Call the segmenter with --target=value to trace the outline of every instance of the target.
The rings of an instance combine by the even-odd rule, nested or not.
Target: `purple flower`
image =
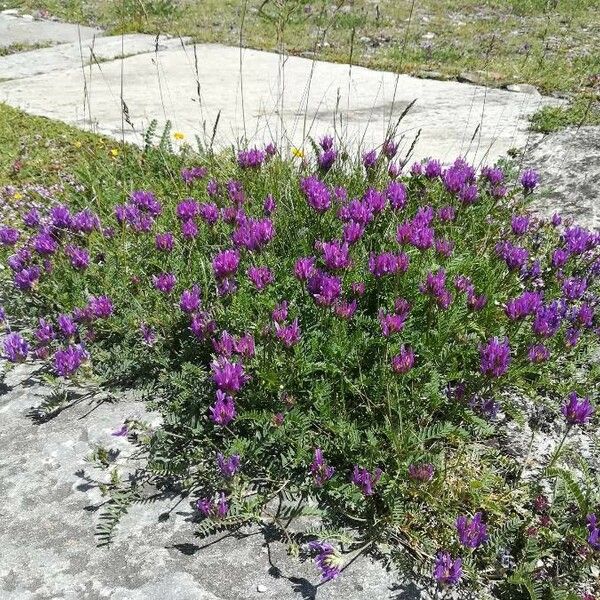
[[[373,486],[380,480],[383,472],[377,467],[372,474],[365,468],[355,465],[352,476],[352,483],[359,487],[365,496],[369,496],[374,494]]]
[[[450,240],[439,238],[441,239],[436,239],[434,244],[436,252],[442,256],[449,258],[452,254],[454,247],[454,242]]]
[[[272,312],[272,317],[273,321],[280,323],[284,322],[287,318],[288,314],[288,302],[284,300],[276,306]]]
[[[382,193],[373,188],[369,187],[363,196],[362,200],[371,210],[374,214],[378,214],[382,212],[386,205],[386,196]]]
[[[194,239],[198,234],[198,227],[195,221],[191,219],[181,222],[181,233],[184,238],[188,240]]]
[[[156,343],[157,337],[155,330],[151,326],[146,323],[142,323],[140,326],[140,333],[142,337],[143,342],[148,346],[152,346]]]
[[[518,236],[522,235],[526,233],[529,227],[531,219],[530,219],[529,215],[516,215],[512,217],[511,224],[512,232]]]
[[[174,238],[173,234],[169,232],[167,232],[160,234],[155,235],[155,245],[158,250],[162,251],[169,252],[173,249],[174,245]]]
[[[568,402],[561,407],[561,411],[566,420],[569,425],[584,425],[589,421],[594,413],[594,407],[592,406],[588,397],[579,397],[576,392],[571,392],[568,396]]]
[[[432,179],[439,177],[442,173],[442,166],[440,160],[435,160],[429,159],[425,165],[424,173],[427,178]]]
[[[231,180],[226,183],[228,197],[234,206],[239,207],[245,202],[245,197],[242,182],[235,180]]]
[[[343,563],[342,558],[336,549],[331,544],[320,541],[311,541],[309,544],[309,549],[317,553],[315,559],[315,563],[321,572],[323,581],[332,580],[336,579],[340,574]]]
[[[310,469],[314,482],[317,487],[322,487],[333,475],[335,471],[334,467],[328,465],[324,459],[322,450],[320,448],[316,448],[314,452],[314,457]]]
[[[529,347],[528,352],[528,358],[531,363],[537,364],[542,363],[548,360],[550,356],[550,351],[545,345],[541,344],[534,344]]]
[[[284,326],[277,322],[275,322],[275,333],[277,338],[282,341],[287,348],[290,348],[300,340],[301,332],[298,323],[298,319],[294,319],[292,323]]]
[[[62,377],[69,377],[75,373],[88,358],[88,354],[81,345],[70,345],[65,348],[57,350],[54,356],[54,367],[56,374]]]
[[[260,168],[266,157],[265,152],[256,148],[252,148],[252,149],[241,151],[238,154],[237,161],[239,166],[244,169],[248,169],[251,168],[256,169]]]
[[[387,314],[381,309],[378,316],[383,337],[388,337],[403,330],[405,323],[405,315],[401,314]]]
[[[329,171],[335,162],[337,158],[337,152],[333,148],[329,148],[331,149],[326,150],[319,155],[317,159],[318,165],[321,170],[325,172]]]
[[[38,327],[35,332],[35,337],[38,343],[43,346],[50,344],[55,338],[55,333],[52,324],[44,319],[40,317]]]
[[[76,324],[71,316],[66,314],[60,314],[57,319],[58,326],[63,336],[67,339],[74,337],[78,333],[78,328]]]
[[[567,251],[571,254],[580,254],[592,248],[595,243],[594,235],[589,231],[578,226],[566,229],[563,235]]]
[[[319,306],[331,306],[340,295],[342,288],[341,280],[337,277],[317,270],[307,281],[307,285],[308,291]]]
[[[0,227],[0,245],[7,246],[12,246],[16,244],[20,238],[20,234],[18,230],[13,228],[7,227]]]
[[[152,192],[140,190],[131,192],[128,203],[149,214],[153,217],[156,217],[162,213],[162,207]]]
[[[58,248],[58,244],[54,238],[50,234],[45,232],[42,232],[33,238],[33,247],[37,253],[43,256],[48,256],[54,254]]]
[[[588,303],[582,303],[577,311],[576,316],[579,323],[585,327],[591,328],[593,326],[594,310]]]
[[[562,287],[563,293],[566,299],[572,301],[580,299],[585,293],[587,289],[588,284],[586,279],[582,278],[571,277],[564,280]]]
[[[598,520],[596,514],[592,513],[587,515],[586,524],[588,531],[589,536],[587,541],[591,547],[597,550],[600,550],[600,528]]]
[[[326,267],[332,270],[342,270],[347,268],[352,265],[349,253],[349,248],[347,243],[343,243],[337,240],[334,240],[330,242],[323,242],[319,244]]]
[[[13,279],[16,287],[23,291],[27,291],[33,289],[36,285],[41,275],[41,268],[35,265],[29,268],[25,268],[15,273]]]
[[[268,267],[259,267],[253,266],[248,269],[247,272],[248,277],[252,283],[258,291],[262,291],[266,286],[274,282],[274,277],[271,271]]]
[[[508,301],[505,308],[505,312],[510,320],[517,320],[533,314],[542,306],[542,298],[541,294],[537,292],[525,291],[519,296]]]
[[[220,492],[216,500],[213,498],[202,498],[197,500],[196,505],[196,509],[208,518],[213,518],[222,519],[226,517],[229,511],[229,505],[224,493]]]
[[[504,178],[504,173],[501,168],[495,167],[484,166],[481,170],[481,175],[488,180],[491,185],[496,186],[503,182]]]
[[[510,346],[507,339],[502,341],[495,336],[484,345],[480,347],[480,368],[482,373],[491,377],[499,377],[507,372],[511,360],[510,353]]]
[[[204,312],[200,312],[192,315],[189,329],[196,338],[201,339],[211,335],[216,330],[216,323],[210,318],[208,314]]]
[[[434,299],[439,307],[445,310],[449,307],[452,301],[452,296],[445,286],[446,284],[446,273],[444,269],[440,269],[435,272],[429,272],[426,276],[426,281],[419,287],[420,291]]]
[[[180,173],[183,181],[188,185],[194,182],[195,180],[200,179],[205,177],[208,171],[206,167],[196,166],[189,168],[182,168]]]
[[[236,410],[235,403],[232,397],[226,394],[222,390],[217,390],[216,395],[216,401],[210,408],[211,415],[210,417],[213,422],[221,426],[225,426],[231,422],[236,416]]]
[[[73,216],[71,226],[72,230],[76,232],[88,234],[95,230],[100,229],[101,225],[99,217],[89,209],[85,209],[77,213]]]
[[[397,254],[386,252],[379,254],[371,252],[369,256],[368,266],[371,273],[377,278],[389,275],[393,275],[399,273],[404,273],[408,270],[409,264],[409,256],[402,252]]]
[[[408,469],[408,473],[411,479],[418,482],[425,483],[431,481],[434,475],[434,468],[432,464],[428,463],[422,463],[420,464],[413,464],[409,465]]]
[[[8,334],[3,341],[3,349],[5,358],[10,362],[15,363],[24,362],[26,359],[29,352],[29,343],[18,333],[14,332]]]
[[[214,225],[218,221],[219,217],[219,210],[216,204],[212,203],[203,203],[199,205],[199,215],[202,220],[209,225]]]
[[[399,353],[393,357],[391,361],[392,365],[392,369],[394,373],[401,374],[405,374],[413,368],[415,360],[415,356],[413,350],[409,347],[402,346]]]
[[[237,270],[240,260],[240,256],[238,250],[224,250],[215,256],[212,262],[213,271],[217,279],[224,279],[234,274]]]
[[[226,458],[220,451],[217,455],[217,465],[220,472],[222,476],[226,478],[230,478],[234,476],[239,469],[241,461],[239,454],[234,454]]]
[[[375,149],[373,149],[362,154],[362,161],[364,166],[367,170],[374,168],[377,162],[377,153]]]
[[[127,437],[129,433],[129,429],[127,425],[125,424],[124,424],[116,430],[111,433],[112,436],[119,437]]]
[[[181,310],[186,313],[190,314],[198,310],[200,306],[200,289],[196,284],[190,289],[184,290],[181,295],[179,305]]]
[[[238,393],[248,380],[248,376],[245,374],[243,366],[238,363],[229,361],[227,358],[221,357],[212,363],[211,362],[212,378],[219,390],[233,394]]]
[[[348,244],[354,244],[364,235],[365,229],[364,225],[353,221],[349,221],[344,225],[343,230],[343,240]]]
[[[334,309],[337,316],[344,319],[349,319],[355,314],[357,307],[357,303],[355,299],[349,302],[345,301],[339,301],[335,303]]]
[[[97,297],[91,296],[88,302],[88,307],[90,312],[93,317],[98,318],[107,318],[111,316],[114,310],[114,307],[111,299],[107,296],[99,296]]]
[[[572,348],[576,346],[579,341],[581,335],[581,331],[576,328],[568,328],[565,333],[565,343],[567,347]]]
[[[513,271],[522,269],[525,265],[529,257],[529,252],[525,248],[514,246],[507,241],[496,243],[495,251],[505,262],[510,270]]]
[[[176,278],[174,274],[170,273],[161,273],[152,277],[154,287],[159,291],[166,294],[170,293],[173,289],[176,283]]]
[[[324,135],[319,141],[319,146],[323,149],[321,150],[326,151],[332,148],[333,146],[334,141],[332,136],[330,135]]]
[[[462,560],[459,558],[453,559],[449,553],[443,552],[439,552],[436,559],[433,574],[434,577],[437,582],[442,585],[454,585],[458,583],[462,577]]]
[[[559,302],[555,301],[549,304],[540,306],[536,310],[532,327],[535,334],[541,337],[548,338],[553,336],[558,330],[561,324],[563,315],[563,308]]]
[[[70,259],[71,264],[75,269],[80,270],[85,270],[89,265],[90,260],[90,256],[88,252],[83,248],[71,244],[66,246],[65,253]]]
[[[295,277],[301,281],[305,281],[315,274],[315,257],[304,257],[298,259],[295,264],[294,271]]]
[[[488,540],[487,527],[483,520],[483,516],[481,512],[476,512],[472,519],[470,519],[464,515],[459,516],[456,521],[456,527],[460,543],[464,546],[470,548],[476,548],[483,544]]]
[[[232,235],[232,241],[236,247],[244,247],[251,251],[255,251],[260,249],[269,243],[273,238],[275,234],[273,223],[269,218],[259,220],[253,219],[247,219],[239,225]]]
[[[445,222],[449,222],[454,220],[456,216],[456,212],[453,206],[447,205],[442,207],[438,210],[437,215],[440,221]]]
[[[408,194],[406,187],[402,182],[393,181],[388,184],[385,193],[391,207],[396,210],[399,210],[404,208],[407,202]]]
[[[188,221],[193,219],[198,216],[200,208],[198,203],[192,198],[186,198],[178,204],[176,212],[178,218],[182,221]]]
[[[23,221],[26,226],[32,229],[36,229],[41,223],[41,218],[39,213],[36,208],[31,208],[23,217]]]
[[[266,215],[269,216],[276,210],[276,203],[274,197],[270,194],[268,194],[265,199],[263,205],[263,210]]]
[[[387,139],[384,143],[382,147],[382,151],[385,156],[390,160],[394,158],[397,153],[399,144],[392,139]]]
[[[330,193],[326,185],[318,179],[314,177],[307,177],[302,180],[300,185],[309,205],[317,212],[322,213],[326,211],[331,206],[331,198]]]
[[[538,184],[539,180],[539,176],[535,171],[531,169],[526,169],[521,175],[519,180],[523,188],[526,193],[530,193]]]
[[[556,269],[563,267],[567,262],[570,256],[568,251],[562,248],[558,248],[554,250],[552,255],[551,262],[552,266]]]
[[[71,215],[69,210],[67,206],[61,205],[55,205],[50,211],[49,215],[50,221],[53,227],[57,229],[69,229],[71,225]]]
[[[219,356],[230,357],[234,353],[235,349],[235,338],[225,330],[221,332],[219,339],[213,337],[212,344],[215,351]]]

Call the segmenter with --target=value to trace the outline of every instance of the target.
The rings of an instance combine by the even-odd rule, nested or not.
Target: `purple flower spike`
[[[240,456],[236,454],[229,456],[231,457],[226,457],[221,453],[217,453],[217,465],[220,472],[223,477],[228,478],[232,478],[236,474],[239,469],[241,461]]]
[[[596,550],[600,550],[600,525],[597,516],[593,513],[587,515],[586,521],[586,525],[589,533],[588,540],[589,545]]]
[[[182,292],[179,305],[181,310],[186,313],[190,314],[198,310],[200,306],[200,288],[195,284],[191,289],[185,290]]]
[[[309,544],[309,549],[317,554],[315,558],[315,563],[321,572],[323,581],[332,580],[336,579],[340,574],[343,563],[342,557],[336,549],[329,543],[318,541],[311,541]]]
[[[232,397],[227,395],[220,390],[217,390],[216,395],[216,401],[210,408],[211,415],[210,417],[212,421],[218,425],[225,426],[231,422],[236,417],[236,409],[234,401]]]
[[[440,552],[437,556],[433,573],[435,580],[442,585],[454,585],[458,583],[462,577],[462,560],[459,558],[453,559],[449,553],[444,552]]]
[[[434,475],[434,468],[432,464],[428,463],[424,463],[422,464],[413,464],[409,465],[408,470],[409,477],[415,481],[422,483],[428,482],[432,480]]]
[[[361,489],[362,493],[366,496],[370,496],[374,494],[373,488],[380,479],[383,473],[381,469],[376,468],[372,474],[365,468],[355,465],[352,476],[352,482]]]
[[[290,348],[299,342],[301,334],[299,325],[298,324],[298,319],[295,319],[291,324],[284,326],[277,322],[275,322],[275,333],[277,338],[282,341],[285,347]]]
[[[328,466],[324,458],[322,450],[318,447],[314,452],[314,457],[310,469],[316,486],[321,487],[332,477],[335,471],[334,467]]]
[[[403,346],[398,354],[392,358],[392,369],[395,373],[400,374],[404,374],[408,372],[413,368],[415,360],[415,356],[413,350],[409,347],[405,347]]]
[[[526,193],[530,193],[537,186],[539,181],[539,177],[537,173],[532,169],[528,169],[523,172],[520,177],[520,182],[523,188]]]
[[[456,527],[460,543],[464,546],[470,548],[476,548],[483,544],[488,540],[487,527],[483,520],[483,516],[481,512],[477,512],[472,519],[468,519],[465,515],[460,515],[456,521]]]
[[[240,261],[240,256],[238,250],[224,250],[215,256],[212,262],[213,271],[217,279],[224,279],[229,277],[236,272]]]
[[[568,396],[568,402],[561,407],[561,411],[569,425],[584,425],[590,420],[594,413],[594,408],[591,404],[589,398],[585,397],[579,397],[576,392],[571,392]]]
[[[176,278],[174,274],[170,273],[164,273],[153,276],[153,284],[156,289],[161,292],[166,294],[170,293],[173,289],[176,283]]]
[[[510,346],[507,339],[502,341],[498,338],[494,337],[483,346],[480,347],[480,355],[481,363],[480,368],[482,373],[491,377],[499,377],[507,372],[511,360],[510,353]]]
[[[211,364],[212,376],[214,382],[219,389],[230,394],[234,394],[240,391],[249,378],[245,374],[243,366],[239,363],[233,362],[224,357],[220,357]]]
[[[29,343],[18,333],[14,332],[8,334],[3,341],[3,345],[4,355],[7,360],[13,363],[17,363],[25,361],[29,352]]]
[[[71,345],[64,349],[57,350],[54,356],[54,368],[57,375],[66,378],[72,376],[81,366],[88,359],[88,355],[84,348],[79,344],[77,345]]]

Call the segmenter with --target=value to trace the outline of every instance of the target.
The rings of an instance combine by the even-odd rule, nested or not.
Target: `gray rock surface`
[[[414,600],[428,597],[412,584],[404,584],[394,575],[366,558],[357,560],[337,581],[319,585],[319,575],[311,560],[303,563],[286,555],[284,544],[266,541],[260,532],[248,531],[245,537],[229,537],[200,540],[194,537],[194,513],[189,500],[178,497],[161,497],[152,502],[133,505],[119,526],[113,544],[107,547],[97,547],[94,534],[99,508],[104,500],[94,480],[101,475],[86,459],[94,445],[101,444],[119,450],[120,455],[115,464],[124,465],[133,448],[126,439],[110,435],[127,418],[149,418],[140,402],[125,398],[116,403],[100,403],[94,398],[86,398],[46,422],[35,419],[35,408],[48,399],[51,389],[41,383],[32,365],[21,365],[8,374],[0,394],[0,596],[4,600],[92,600],[109,598],[116,600],[250,600],[254,598],[284,600],[332,599],[363,600],[383,599]]]
[[[544,215],[551,216],[555,211],[593,228],[600,228],[600,189],[598,182],[600,175],[600,127],[569,128],[548,135],[536,141],[525,151],[524,166],[535,168],[540,173],[540,186],[543,192],[535,196],[534,207]]]
[[[129,35],[101,37],[54,46],[0,57],[0,79],[14,79],[26,77],[68,69],[75,69],[95,63],[100,63],[142,53],[150,53],[180,46],[182,42],[177,38],[159,37],[143,34],[127,34]]]
[[[98,29],[79,25],[47,20],[36,20],[18,15],[11,11],[0,13],[0,47],[6,47],[16,44],[59,43],[85,41],[101,35],[102,31]],[[0,79],[4,78],[0,69]]]
[[[251,145],[276,140],[283,149],[290,145],[307,148],[307,137],[334,131],[352,149],[382,143],[390,124],[394,124],[411,102],[416,101],[398,129],[403,135],[401,153],[406,154],[416,137],[413,158],[435,156],[447,161],[462,155],[477,163],[493,161],[512,147],[522,147],[529,138],[528,117],[541,106],[560,102],[552,99],[447,81],[430,80],[296,57],[282,57],[278,54],[208,44],[167,50],[157,55],[153,52],[93,65],[89,69],[71,68],[0,83],[0,100],[35,114],[46,116],[141,144],[144,132],[152,119],[157,118],[161,128],[167,119],[191,141],[196,133],[206,142],[210,138],[214,123],[218,120],[215,142],[219,147],[234,143],[246,137]],[[120,87],[131,123],[124,123]]]

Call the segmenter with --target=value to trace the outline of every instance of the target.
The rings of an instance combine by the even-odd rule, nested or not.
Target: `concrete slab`
[[[568,128],[551,134],[536,142],[526,151],[524,165],[535,169],[539,172],[542,190],[548,190],[535,199],[535,208],[541,213],[549,217],[556,211],[588,227],[600,230],[600,189],[598,185],[600,174],[600,127],[587,126],[578,128]]]
[[[47,20],[36,20],[30,17],[23,17],[10,11],[6,13],[0,13],[0,47],[6,47],[16,44],[61,43],[76,42],[80,40],[85,41],[102,35],[102,30],[79,25]]]
[[[71,69],[0,84],[0,100],[35,114],[46,116],[137,143],[142,143],[144,130],[155,117],[161,126],[171,119],[174,129],[190,136],[197,134],[207,141],[218,118],[215,143],[221,147],[246,137],[250,144],[276,140],[282,145],[304,146],[308,135],[315,137],[334,130],[350,145],[365,147],[382,141],[390,124],[395,122],[410,103],[416,101],[398,129],[404,134],[403,151],[407,152],[416,137],[414,157],[435,156],[448,161],[461,154],[477,162],[494,160],[513,147],[524,146],[529,139],[528,116],[542,105],[558,101],[532,95],[445,81],[426,80],[385,72],[251,50],[244,50],[218,45],[202,45],[163,52],[156,56],[152,53],[92,66],[89,70]],[[121,92],[131,121],[123,127]]]
[[[83,65],[87,66],[95,62],[104,62],[134,55],[161,51],[180,47],[182,42],[178,39],[164,36],[157,38],[153,35],[139,34],[127,34],[129,35],[101,37],[65,44],[13,54],[0,58],[0,80],[22,78],[62,70],[79,68]]]
[[[96,443],[119,450],[120,455],[115,464],[126,473],[127,457],[134,449],[126,439],[110,435],[127,418],[148,418],[143,405],[131,398],[97,406],[93,399],[85,400],[45,422],[35,421],[31,409],[39,406],[52,391],[36,377],[33,365],[21,365],[9,373],[0,390],[0,546],[0,597],[4,600],[211,600],[311,600],[332,600],[340,598],[351,600],[415,600],[429,597],[413,584],[406,583],[366,558],[358,560],[336,581],[319,587],[319,574],[311,560],[303,563],[286,555],[285,545],[267,540],[259,533],[249,530],[245,537],[216,538],[201,540],[194,537],[194,514],[190,499],[162,497],[132,507],[119,526],[112,546],[97,548],[94,532],[100,506],[104,500],[93,480],[100,475],[85,459]]]

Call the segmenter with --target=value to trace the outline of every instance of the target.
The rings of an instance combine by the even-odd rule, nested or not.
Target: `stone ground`
[[[21,365],[9,372],[0,391],[0,498],[0,600],[93,600],[107,598],[114,600],[300,600],[345,598],[349,600],[414,600],[428,597],[412,583],[404,584],[399,578],[368,559],[360,559],[336,581],[320,586],[318,573],[311,562],[302,563],[286,555],[284,544],[269,541],[259,532],[249,532],[248,537],[201,540],[194,538],[194,512],[189,502],[178,497],[162,497],[153,502],[134,505],[119,525],[113,545],[97,548],[94,534],[98,510],[104,500],[94,480],[99,474],[86,459],[94,445],[101,444],[121,451],[120,463],[133,449],[126,439],[110,435],[128,418],[148,418],[141,403],[127,397],[116,403],[100,403],[95,398],[86,399],[46,421],[35,416],[52,391],[40,379],[33,365]]]
[[[395,120],[413,98],[418,100],[402,124],[406,150],[420,129],[414,157],[434,156],[449,160],[460,154],[474,161],[492,161],[513,147],[525,148],[523,164],[540,170],[543,184],[553,187],[553,196],[537,204],[542,212],[562,211],[588,225],[600,227],[600,193],[596,184],[600,169],[600,128],[570,129],[544,137],[527,133],[527,117],[540,106],[555,101],[535,95],[400,76],[392,112],[396,75],[296,58],[286,59],[284,100],[278,87],[280,56],[263,52],[244,50],[240,77],[240,50],[213,45],[194,47],[182,40],[140,35],[110,37],[90,28],[0,14],[0,44],[54,42],[55,46],[0,58],[0,100],[27,110],[138,143],[152,118],[171,119],[175,130],[204,137],[203,122],[210,137],[214,121],[220,113],[217,144],[235,143],[244,133],[244,118],[248,138],[257,143],[276,137],[300,146],[306,134],[315,136],[335,128],[351,145],[363,145],[383,139],[391,111]],[[260,533],[237,539],[201,541],[193,537],[193,510],[178,498],[161,498],[150,504],[134,505],[120,525],[113,546],[96,548],[94,534],[98,508],[103,500],[97,486],[87,478],[97,475],[85,459],[94,444],[111,445],[125,456],[132,450],[127,441],[110,435],[127,418],[145,416],[143,406],[130,397],[113,404],[86,399],[46,422],[35,418],[36,410],[51,394],[29,365],[10,371],[0,389],[0,596],[1,600],[94,599],[143,600],[241,600],[259,598],[285,600],[328,598],[414,600],[428,596],[412,583],[406,583],[367,559],[358,560],[339,580],[319,587],[315,567],[286,556],[283,545],[266,541]],[[121,96],[127,107],[130,124],[123,121]]]

